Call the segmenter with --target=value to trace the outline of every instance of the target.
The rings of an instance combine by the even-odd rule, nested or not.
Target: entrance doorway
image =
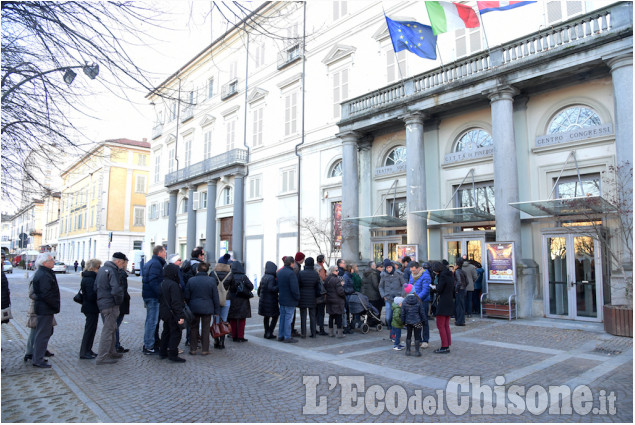
[[[392,261],[398,261],[397,252],[397,245],[403,243],[403,239],[401,235],[395,235],[397,236],[389,237],[385,236],[380,239],[372,239],[371,242],[373,254],[373,259],[377,264],[381,263],[385,259],[389,259]]]
[[[602,279],[601,247],[599,241],[589,236],[559,233],[545,233],[543,237],[543,247],[544,293],[545,313],[549,317],[591,321],[602,321],[603,290]]]
[[[467,232],[450,234],[444,236],[444,257],[448,260],[450,264],[455,264],[457,259],[466,254],[468,260],[474,260],[484,265],[485,251],[485,242],[489,242],[495,240],[495,233],[490,231],[479,231],[477,232]]]
[[[233,217],[226,217],[220,219],[220,239],[221,255],[224,248],[226,248],[225,252],[232,251],[232,237],[233,221]]]

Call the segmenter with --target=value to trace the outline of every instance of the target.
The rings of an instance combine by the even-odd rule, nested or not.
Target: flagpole
[[[396,66],[399,73],[399,76],[405,91],[405,83],[399,64],[397,53],[394,49],[394,46],[392,42],[392,35],[391,37],[391,45],[393,48],[393,52],[395,60],[395,66]],[[384,16],[384,21],[386,21],[386,15],[385,10],[382,3],[382,9]],[[388,28],[389,33],[390,35],[390,28]],[[388,23],[386,22],[387,27],[388,27]]]
[[[486,44],[488,53],[491,58],[491,53],[489,43],[487,38],[486,31],[484,24],[484,20],[483,20],[481,15],[480,10],[479,11],[477,14],[479,21],[483,30],[484,37]]]

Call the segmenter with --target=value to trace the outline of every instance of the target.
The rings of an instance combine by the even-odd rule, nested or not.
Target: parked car
[[[66,273],[66,267],[65,263],[57,261],[56,261],[53,268],[53,272],[56,273]]]
[[[3,263],[3,269],[5,273],[12,273],[13,269],[13,267],[10,261],[9,260],[5,260]]]

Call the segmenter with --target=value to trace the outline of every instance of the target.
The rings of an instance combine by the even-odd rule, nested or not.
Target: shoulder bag
[[[230,334],[232,330],[230,323],[219,320],[217,321],[215,320],[210,327],[210,332],[213,338],[218,338],[225,335]]]
[[[79,304],[83,304],[83,293],[81,289],[81,287],[77,294],[73,297],[73,301],[74,301]]]
[[[224,286],[224,283],[231,274],[231,270],[222,281],[219,278],[215,270],[214,273],[218,282],[219,282],[218,285],[219,305],[224,308],[226,300],[227,292],[227,291]]]
[[[244,298],[250,299],[250,298],[254,297],[253,291],[249,290],[244,280],[245,279],[241,279],[237,286],[236,292],[237,296]]]

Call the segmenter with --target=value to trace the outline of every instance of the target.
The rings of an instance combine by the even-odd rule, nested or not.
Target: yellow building
[[[143,140],[116,139],[103,141],[62,173],[63,185],[61,197],[58,253],[61,260],[69,264],[92,258],[109,260],[113,253],[119,251],[127,254],[134,249],[141,249],[145,231],[145,213],[149,166],[150,144]]]

